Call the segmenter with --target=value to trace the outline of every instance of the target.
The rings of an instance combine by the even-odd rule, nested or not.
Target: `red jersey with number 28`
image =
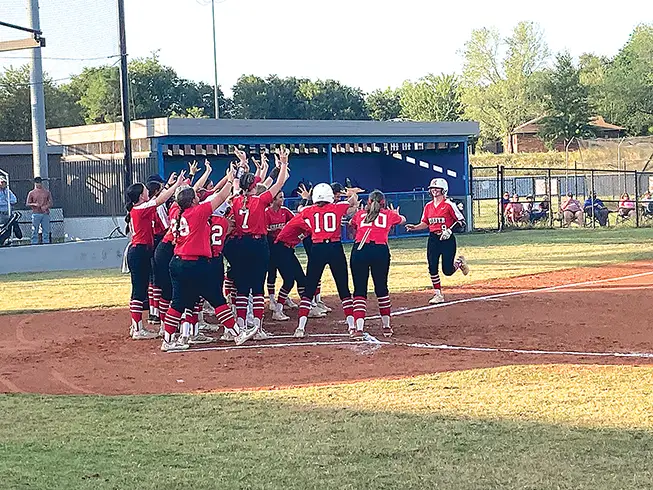
[[[302,215],[297,215],[292,218],[283,228],[278,234],[275,243],[282,243],[292,248],[296,247],[305,237],[309,235],[311,231],[309,226]]]
[[[168,215],[168,219],[169,225],[166,233],[162,241],[166,243],[172,243],[174,240],[174,236],[173,232],[176,227],[177,217],[179,213],[179,206],[177,202],[173,202],[170,208]]]
[[[392,227],[402,222],[402,218],[397,212],[385,209],[381,209],[378,216],[373,222],[369,223],[364,222],[367,212],[366,210],[361,210],[356,213],[350,222],[356,229],[355,242],[360,243],[365,237],[365,243],[373,242],[377,244],[387,244],[389,233]]]
[[[232,199],[232,212],[234,219],[234,235],[238,236],[249,235],[266,235],[267,233],[265,210],[272,202],[274,198],[271,192],[267,191],[258,196],[237,196]],[[245,209],[243,205],[246,198],[248,203]]]
[[[210,242],[213,257],[218,257],[222,253],[229,228],[229,220],[223,216],[211,215],[210,219],[211,229]]]
[[[131,245],[145,245],[150,247],[154,247],[154,234],[153,223],[156,216],[156,201],[152,199],[134,207],[129,213],[130,217],[130,229],[132,233]]]
[[[346,215],[349,208],[349,204],[346,200],[336,203],[331,203],[321,206],[313,205],[303,209],[301,214],[311,229],[311,235],[313,243],[320,243],[327,240],[332,241],[340,241],[341,237],[342,220]]]
[[[290,221],[295,215],[286,207],[282,206],[276,211],[270,206],[265,211],[267,231],[268,235],[272,238],[276,238],[286,223]]]
[[[209,225],[209,218],[213,212],[210,201],[187,209],[178,217],[179,222],[174,253],[185,260],[195,260],[200,257],[205,257],[210,258],[212,254],[210,243],[211,228]]]
[[[436,206],[434,201],[429,202],[424,209],[421,222],[427,224],[431,233],[436,233],[440,234],[444,228],[450,228],[458,222],[464,222],[464,216],[454,203],[447,199],[446,199]]]

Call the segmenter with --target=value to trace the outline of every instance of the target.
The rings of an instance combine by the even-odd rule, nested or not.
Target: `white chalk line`
[[[565,284],[556,286],[542,288],[528,289],[468,298],[456,300],[448,302],[392,312],[391,317],[399,316],[426,311],[433,309],[445,307],[472,302],[485,301],[491,301],[500,298],[554,291],[558,290],[604,283],[630,279],[653,275],[653,271],[612,278]],[[380,314],[365,318],[368,320],[372,320],[381,319]]]

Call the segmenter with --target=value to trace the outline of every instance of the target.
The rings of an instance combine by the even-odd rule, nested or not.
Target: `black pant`
[[[170,262],[174,254],[174,245],[170,242],[160,242],[157,246],[154,253],[154,285],[161,289],[161,296],[163,299],[170,300],[172,299],[172,284],[170,276]]]
[[[350,264],[354,286],[354,297],[367,297],[368,281],[371,270],[371,273],[377,298],[388,296],[389,292],[388,287],[388,277],[390,262],[390,252],[387,244],[381,244],[367,243],[359,251],[357,242],[352,249]]]
[[[313,298],[326,265],[330,266],[331,272],[336,285],[339,296],[342,299],[351,297],[348,281],[348,275],[347,264],[343,248],[341,242],[332,242],[328,243],[313,243],[309,257],[306,276],[306,288],[303,297],[308,298]]]
[[[131,299],[146,302],[148,299],[148,291],[149,277],[151,269],[151,261],[153,253],[152,248],[145,245],[131,245],[127,253],[127,261],[130,272],[132,288]]]
[[[267,276],[267,284],[276,284],[278,266],[274,252],[274,239],[270,236],[268,236],[268,246],[270,253],[270,257],[268,265]]]
[[[182,260],[179,256],[174,256],[170,263],[170,273],[173,287],[173,291],[171,307],[182,314],[186,308],[192,310],[201,296],[215,308],[226,303],[222,291],[222,278],[224,273],[222,257],[216,259],[202,258],[195,260]]]
[[[155,284],[155,273],[156,269],[155,264],[155,260],[154,256],[156,252],[156,250],[159,244],[162,241],[163,235],[155,235],[154,238],[154,247],[153,249],[154,253],[151,260],[151,267],[150,272],[149,281],[151,284]]]
[[[427,258],[430,276],[438,274],[438,268],[440,257],[442,261],[442,271],[446,276],[450,276],[454,274],[456,270],[454,264],[457,247],[455,236],[453,234],[448,240],[441,240],[439,235],[432,233],[429,236],[427,246]]]
[[[268,268],[269,258],[269,252],[268,243],[266,237],[256,238],[246,235],[233,239],[233,254],[230,262],[234,281],[238,295],[247,295],[251,292],[252,295],[263,295],[264,291],[265,279]]]
[[[202,292],[202,296],[212,307],[216,308],[227,303],[223,292],[224,272],[224,263],[222,255],[221,256],[210,258],[206,273],[205,285],[207,290]]]
[[[312,239],[309,235],[302,240],[302,243],[305,250],[307,257],[311,257],[310,256],[312,249],[313,244]]]
[[[306,277],[294,249],[281,243],[276,243],[271,246],[270,252],[271,258],[271,262],[274,261],[282,277],[283,281],[282,288],[287,291],[291,291],[296,282],[298,289],[305,288],[306,284]]]

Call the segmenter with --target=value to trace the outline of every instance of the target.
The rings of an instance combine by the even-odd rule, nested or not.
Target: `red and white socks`
[[[431,280],[434,290],[438,291],[441,290],[441,285],[440,278],[439,274],[435,274],[430,276]]]
[[[143,301],[131,299],[130,304],[130,309],[131,323],[130,334],[143,328],[142,324],[143,306]]]
[[[364,330],[364,325],[366,313],[366,298],[358,296],[353,298],[353,316],[355,324],[355,329],[361,332]]]
[[[391,333],[390,315],[391,313],[391,301],[389,296],[377,297],[379,309],[382,321],[383,329],[389,333]]]
[[[225,304],[215,309],[215,313],[218,323],[224,325],[225,331],[230,333],[235,336],[240,333],[240,328],[236,325],[236,321],[229,305]]]
[[[341,300],[342,304],[343,311],[350,331],[355,329],[354,314],[354,301],[352,297],[348,297]]]
[[[264,295],[253,295],[252,298],[252,306],[254,321],[254,326],[258,328],[262,327],[262,322],[263,318],[265,305],[264,304]]]

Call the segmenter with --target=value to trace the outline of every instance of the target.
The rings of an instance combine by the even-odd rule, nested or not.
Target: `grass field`
[[[597,490],[653,488],[653,404],[653,366],[516,366],[425,375],[402,380],[379,380],[341,385],[264,391],[187,395],[105,397],[81,396],[0,395],[0,489],[79,489],[435,489],[460,490],[493,489],[578,489]],[[444,280],[446,285],[570,268],[653,258],[653,230],[624,228],[605,230],[542,230],[459,237],[460,246],[474,270],[466,279],[458,275]],[[127,304],[128,278],[114,271],[13,275],[0,278],[4,312]],[[424,258],[424,239],[392,241],[393,263],[390,283],[393,290],[412,290],[429,287]]]
[[[477,281],[571,268],[653,258],[653,229],[614,228],[605,230],[583,229],[532,230],[498,234],[473,234],[458,236],[459,252],[466,255],[473,269],[467,278],[459,274],[443,279],[444,286],[455,285]],[[128,275],[123,275],[117,270],[14,274],[0,276],[0,297],[12,299],[0,303],[0,313],[96,307],[122,306],[128,304],[130,287]],[[409,291],[431,288],[426,267],[425,246],[426,238],[395,239],[391,242],[392,260],[389,282],[392,291]],[[323,290],[327,295],[336,291],[330,275],[326,273]]]

